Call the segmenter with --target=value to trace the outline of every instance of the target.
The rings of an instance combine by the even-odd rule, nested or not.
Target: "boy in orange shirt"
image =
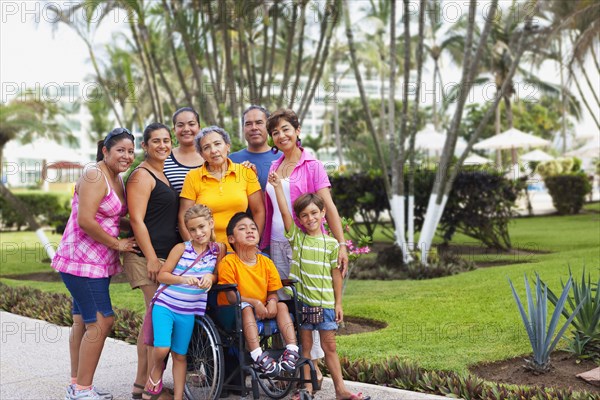
[[[236,284],[241,298],[243,334],[255,368],[268,376],[273,377],[278,375],[281,369],[290,372],[294,372],[299,356],[296,335],[287,305],[278,301],[277,291],[282,288],[281,279],[273,262],[268,258],[260,254],[257,247],[259,240],[258,228],[253,220],[247,213],[239,212],[232,217],[226,228],[227,239],[234,250],[234,254],[229,254],[223,258],[218,267],[219,284]],[[286,348],[278,362],[260,349],[259,335],[256,320],[276,318],[277,324],[286,344]],[[227,300],[219,296],[219,304],[234,304],[236,300],[235,294],[231,292],[226,292]]]

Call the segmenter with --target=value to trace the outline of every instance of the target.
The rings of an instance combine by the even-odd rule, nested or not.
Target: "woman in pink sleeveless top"
[[[110,277],[121,271],[119,251],[134,251],[135,239],[118,239],[121,220],[127,213],[124,185],[119,174],[127,170],[134,160],[134,136],[125,128],[116,128],[107,135],[104,141],[99,142],[99,149],[96,164],[86,169],[76,184],[71,214],[55,256],[52,261],[52,267],[59,272],[73,299],[73,324],[70,343],[71,375],[71,383],[67,389],[66,399],[103,399],[112,398],[111,394],[99,392],[93,385],[93,378],[105,340],[112,329],[114,318],[109,292]]]

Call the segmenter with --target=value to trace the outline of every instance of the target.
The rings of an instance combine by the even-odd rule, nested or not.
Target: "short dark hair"
[[[143,133],[143,142],[147,144],[150,139],[152,133],[157,130],[164,129],[170,134],[170,129],[165,125],[161,123],[157,122],[153,122],[146,126]]]
[[[191,107],[182,107],[175,111],[172,118],[173,125],[174,127],[176,123],[176,119],[179,114],[183,112],[190,112],[194,114],[196,120],[200,125],[200,120],[199,115],[197,111]]]
[[[299,216],[302,211],[308,206],[312,203],[316,205],[320,209],[318,210],[323,210],[325,207],[325,203],[322,197],[315,193],[305,193],[296,199],[293,204],[293,209],[296,216]]]
[[[240,221],[246,218],[250,219],[252,222],[256,224],[253,218],[249,213],[245,212],[239,212],[235,214],[234,214],[231,219],[230,219],[226,228],[226,236],[228,237],[233,235],[233,232],[236,226],[239,222]],[[234,245],[230,243],[230,245],[235,252],[235,248]]]
[[[269,111],[265,108],[259,105],[250,105],[243,113],[242,125],[243,124],[245,124],[245,115],[249,112],[253,110],[258,110],[262,112],[265,116],[266,120],[267,119],[271,116],[270,115]]]
[[[300,125],[298,118],[296,114],[293,110],[289,109],[278,109],[268,118],[267,123],[267,131],[270,136],[272,136],[272,131],[275,129],[282,119],[288,122],[292,125],[294,129],[298,129]]]

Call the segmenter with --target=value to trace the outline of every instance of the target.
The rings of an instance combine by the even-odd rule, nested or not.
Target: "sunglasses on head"
[[[104,145],[106,146],[107,144],[113,137],[118,136],[122,134],[126,134],[130,137],[133,142],[135,140],[134,136],[128,129],[124,128],[115,128],[108,134],[104,140]]]

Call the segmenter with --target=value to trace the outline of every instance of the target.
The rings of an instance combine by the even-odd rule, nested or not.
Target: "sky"
[[[71,29],[62,23],[54,30],[51,24],[53,17],[46,3],[30,1],[14,1],[0,0],[0,101],[5,102],[13,97],[18,91],[28,88],[42,89],[48,101],[58,99],[72,101],[86,97],[97,84],[90,82],[86,83],[85,78],[94,72],[84,41]],[[100,50],[102,45],[110,41],[114,32],[124,28],[126,16],[123,11],[120,15],[114,14],[101,24],[94,24],[98,29],[92,42]],[[598,130],[589,116],[587,110],[584,110],[585,119],[576,125],[576,134],[597,134]],[[559,72],[550,66],[539,72],[546,79],[559,83]],[[51,3],[62,7],[68,6],[69,1]],[[68,88],[66,92],[58,93],[56,89],[62,86]],[[596,71],[591,62],[588,71]],[[591,78],[600,84],[597,74]],[[432,82],[425,77],[424,82]]]

